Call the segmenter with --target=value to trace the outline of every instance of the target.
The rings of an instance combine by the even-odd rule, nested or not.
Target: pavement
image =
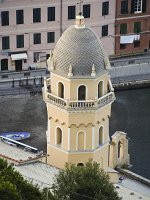
[[[130,178],[126,177],[123,181],[119,182],[117,183],[119,184],[115,184],[116,189],[120,196],[120,197],[124,197],[122,198],[126,200],[128,199],[130,200],[139,199],[150,200],[150,187],[140,182]],[[118,175],[121,176],[121,174]]]

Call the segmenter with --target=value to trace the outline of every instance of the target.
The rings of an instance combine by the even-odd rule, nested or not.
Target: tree
[[[60,171],[58,175],[57,174],[56,179],[52,187],[55,198],[63,200],[79,200],[77,199],[84,200],[92,199],[99,200],[120,200],[116,191],[112,183],[109,182],[109,176],[103,171],[105,170],[100,169],[100,165],[95,162],[88,161],[85,165],[86,166],[80,166],[76,167],[75,165],[71,164],[66,164],[65,169],[65,170]]]
[[[50,190],[43,189],[41,192],[39,188],[37,185],[34,185],[30,182],[24,179],[22,175],[18,172],[14,170],[14,169],[10,164],[9,166],[6,160],[0,159],[0,200],[33,200],[43,200],[47,199],[52,200],[53,195],[51,194]],[[48,193],[45,192],[48,191]],[[48,194],[47,196],[45,195]]]
[[[14,200],[21,200],[20,196],[17,191],[16,187],[14,185],[7,181],[2,180],[2,178],[0,178],[0,199],[3,200],[11,200],[9,199]]]

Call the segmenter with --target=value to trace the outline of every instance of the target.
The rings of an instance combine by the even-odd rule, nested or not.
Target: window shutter
[[[135,1],[133,0],[131,2],[131,13],[134,13],[135,5]]]
[[[142,12],[145,13],[146,11],[146,0],[143,0],[142,8]]]

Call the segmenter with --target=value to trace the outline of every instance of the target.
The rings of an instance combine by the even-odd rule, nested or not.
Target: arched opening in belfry
[[[99,145],[102,145],[103,143],[103,129],[102,125],[99,129]]]
[[[85,165],[83,163],[79,163],[78,162],[77,167],[83,167]]]
[[[59,82],[58,85],[58,95],[60,98],[64,98],[64,87],[63,83]]]
[[[78,150],[84,150],[84,132],[79,132],[78,135]]]
[[[103,95],[103,81],[100,81],[98,84],[98,98],[102,97]]]
[[[123,158],[123,141],[119,141],[118,144],[118,158],[121,159]]]
[[[80,85],[82,86],[79,86],[78,91],[78,100],[86,100],[86,87],[84,85]]]
[[[56,144],[60,146],[62,145],[62,130],[58,127],[56,132],[57,136],[56,141],[57,139]]]
[[[8,69],[8,59],[2,59],[1,62],[1,71],[9,70]]]

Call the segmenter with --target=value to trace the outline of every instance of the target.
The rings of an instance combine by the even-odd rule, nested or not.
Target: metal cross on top
[[[76,4],[79,4],[80,11],[79,13],[81,16],[82,12],[82,6],[83,0],[81,0]]]

